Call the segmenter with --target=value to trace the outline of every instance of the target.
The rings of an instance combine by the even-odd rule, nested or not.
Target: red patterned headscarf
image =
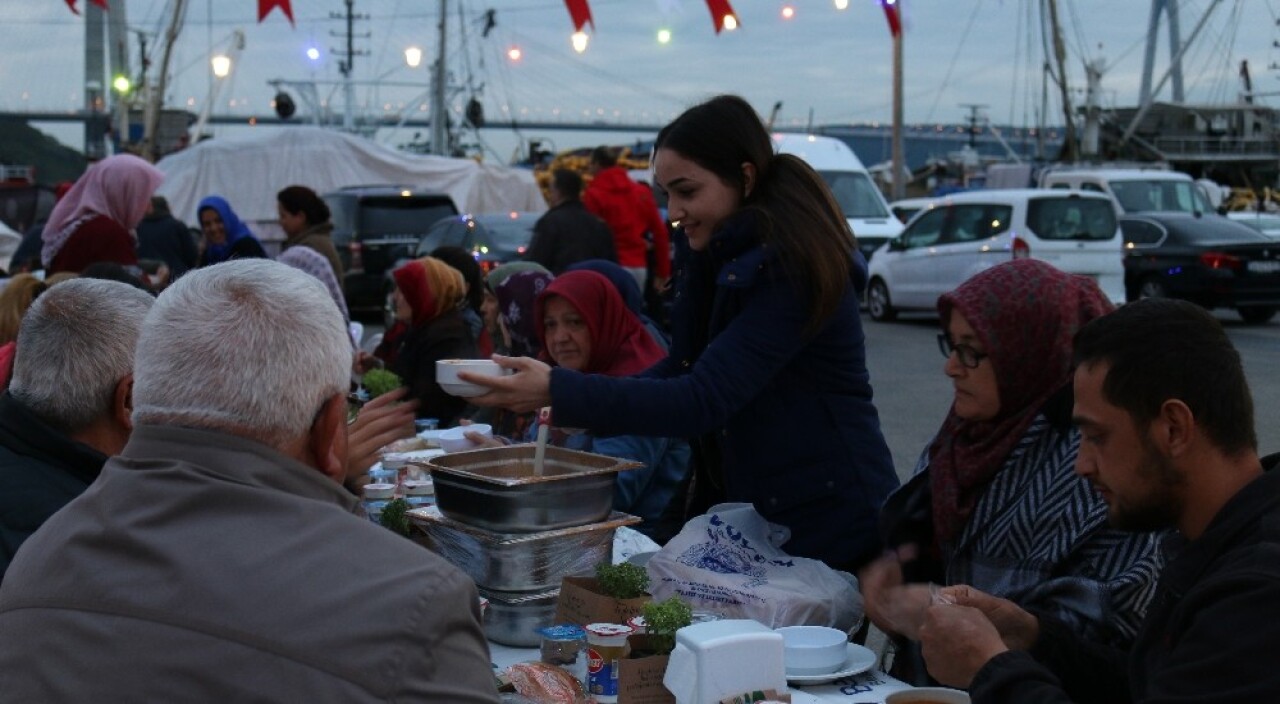
[[[618,376],[628,376],[645,370],[666,356],[639,319],[626,306],[616,288],[606,277],[593,271],[579,270],[564,273],[554,279],[535,301],[534,316],[537,333],[545,348],[544,325],[544,313],[547,299],[552,296],[564,297],[583,317],[591,336],[591,354],[584,372]]]
[[[953,312],[961,313],[975,331],[989,357],[997,378],[1000,406],[997,417],[984,421],[966,421],[957,417],[952,407],[928,452],[935,540],[938,546],[953,543],[967,521],[982,490],[1001,467],[1047,401],[1071,381],[1072,337],[1083,324],[1112,310],[1112,305],[1092,279],[1065,273],[1041,260],[1019,259],[998,265],[973,277],[953,291],[938,298],[938,311],[945,331]]]

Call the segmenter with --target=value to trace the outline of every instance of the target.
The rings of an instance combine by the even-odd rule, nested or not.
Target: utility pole
[[[448,142],[447,113],[446,97],[447,93],[446,45],[447,35],[447,0],[439,0],[438,47],[438,53],[434,68],[432,82],[432,105],[430,113],[431,135],[431,153],[447,157],[450,151]]]
[[[903,129],[904,112],[903,105],[903,32],[899,31],[893,35],[893,101],[892,116],[893,120],[892,131],[892,200],[904,199],[906,192],[906,186],[903,176],[905,160]]]
[[[330,13],[330,19],[345,19],[346,29],[344,34],[330,33],[334,37],[345,37],[346,50],[330,50],[343,58],[339,61],[339,71],[343,75],[344,99],[345,105],[344,109],[343,126],[345,131],[352,132],[355,128],[355,89],[352,72],[355,56],[369,54],[364,50],[356,50],[354,46],[355,37],[369,38],[369,32],[357,36],[354,30],[354,23],[356,19],[365,20],[369,19],[368,15],[358,15],[354,13],[354,0],[345,0],[346,14]]]
[[[184,23],[186,7],[186,0],[175,0],[173,6],[173,14],[165,34],[161,62],[158,72],[155,88],[148,93],[144,117],[144,128],[141,155],[149,161],[155,162],[161,155],[156,143],[159,121],[164,99],[172,50]]]

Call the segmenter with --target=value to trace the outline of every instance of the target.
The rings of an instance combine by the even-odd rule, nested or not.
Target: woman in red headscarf
[[[133,155],[122,154],[109,157],[91,166],[55,206],[43,231],[41,259],[47,274],[65,271],[78,273],[91,264],[99,262],[111,262],[136,269],[138,262],[134,229],[146,214],[153,194],[163,180],[163,173],[144,160]],[[131,271],[137,276],[141,271]]]
[[[967,584],[1064,621],[1094,641],[1124,647],[1131,641],[1146,610],[1161,564],[1156,535],[1109,530],[1106,505],[1074,468],[1082,435],[1072,425],[1072,337],[1083,324],[1110,311],[1112,306],[1093,280],[1064,273],[1043,261],[1025,259],[1006,262],[973,277],[937,302],[943,331],[937,338],[954,390],[954,402],[939,431],[922,456],[914,476],[887,499],[881,519],[882,531],[894,553],[872,564],[859,575],[869,617],[884,631],[913,639],[932,596],[927,581],[944,585]],[[922,683],[924,668],[911,669],[916,649],[899,650],[894,672]]]
[[[614,285],[599,273],[584,270],[567,272],[554,279],[534,302],[535,325],[543,346],[543,357],[552,364],[590,374],[627,377],[641,372],[667,356],[642,323],[627,307]],[[637,529],[662,544],[679,530],[681,510],[672,514],[672,520],[662,521],[669,503],[678,496],[688,471],[690,449],[686,440],[631,435],[596,437],[586,433],[570,434],[553,430],[553,444],[643,462],[643,467],[618,474],[614,497],[614,508],[644,518]]]
[[[418,400],[417,416],[438,418],[442,428],[454,425],[466,406],[466,400],[446,393],[436,381],[435,362],[441,359],[477,358],[477,349],[468,325],[460,312],[463,290],[461,275],[442,261],[430,256],[405,263],[392,273],[397,286],[394,296],[396,321],[405,329],[374,354],[384,361],[389,369],[399,375],[409,389],[408,398]]]

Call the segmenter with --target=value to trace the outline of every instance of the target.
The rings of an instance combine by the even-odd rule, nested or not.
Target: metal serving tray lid
[[[432,471],[466,478],[499,486],[509,487],[565,480],[634,469],[644,466],[640,462],[556,447],[546,447],[544,459],[544,473],[538,476],[532,472],[536,446],[530,443],[496,448],[486,448],[437,456],[426,461],[425,465]]]
[[[613,511],[605,521],[541,532],[522,532],[502,533],[486,530],[445,516],[437,506],[427,506],[407,511],[406,515],[426,531],[430,526],[436,526],[470,534],[488,544],[512,545],[529,542],[554,539],[628,526],[643,522],[640,517],[617,511]]]

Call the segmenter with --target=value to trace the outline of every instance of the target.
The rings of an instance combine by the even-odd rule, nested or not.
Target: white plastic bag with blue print
[[[863,614],[862,601],[853,576],[830,568],[819,560],[790,556],[777,547],[789,539],[789,530],[766,521],[750,504],[721,504],[687,522],[681,532],[647,562],[651,593],[656,601],[677,595],[690,603],[694,611],[708,611],[730,619],[754,619],[772,628],[794,625],[822,625],[848,631],[861,624]]]

